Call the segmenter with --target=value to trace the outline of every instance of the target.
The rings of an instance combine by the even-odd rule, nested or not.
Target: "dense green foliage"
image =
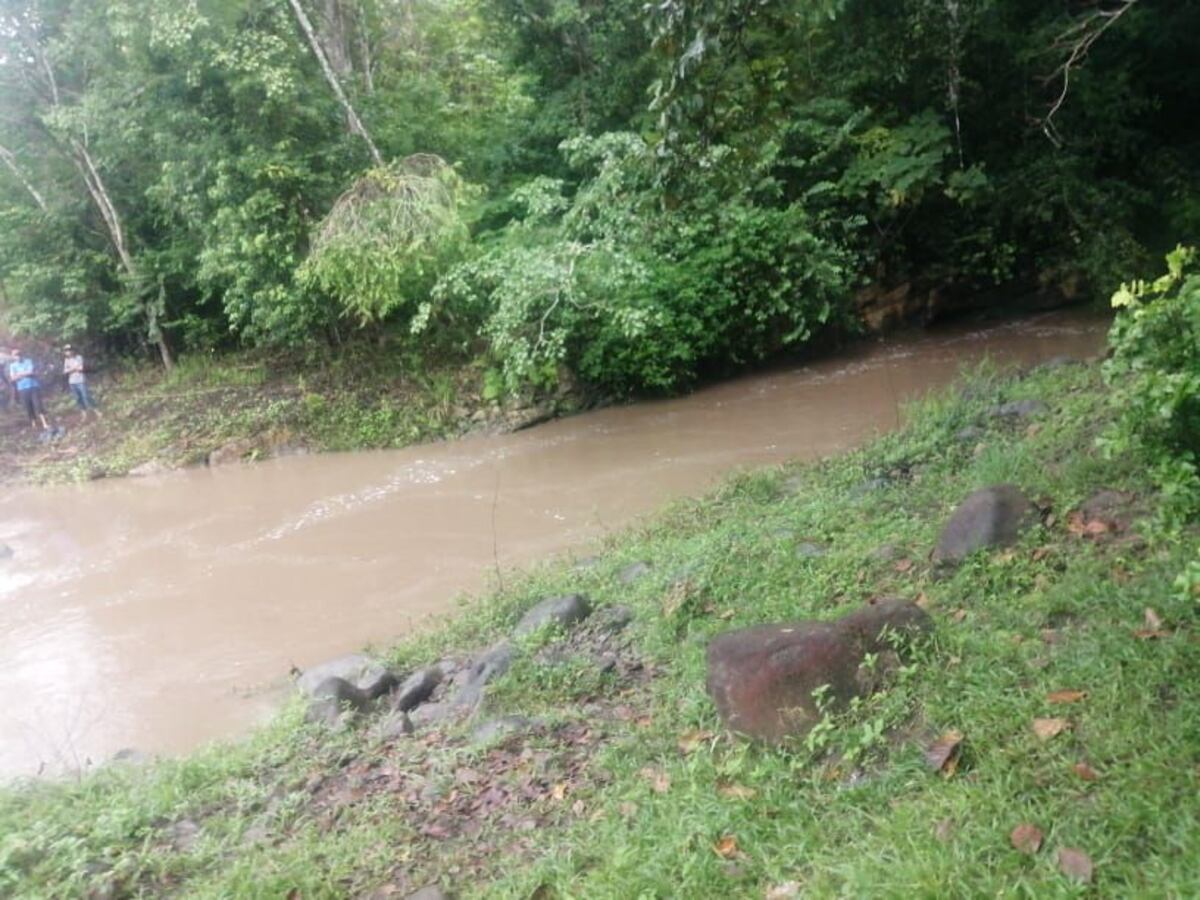
[[[302,0],[312,39],[290,3],[265,0],[4,0],[0,7],[0,319],[10,333],[50,339],[87,337],[121,353],[157,344],[160,355],[254,345],[320,346],[365,332],[443,362],[483,357],[495,390],[550,386],[567,376],[614,393],[677,389],[707,372],[721,372],[854,325],[854,291],[867,281],[995,302],[1035,291],[1101,296],[1200,225],[1197,191],[1200,129],[1189,109],[1200,90],[1190,39],[1200,28],[1200,2],[980,0],[722,0],[598,3],[575,0]],[[412,160],[445,160],[436,172],[404,168]]]
[[[1122,286],[1112,299],[1119,311],[1110,336],[1112,355],[1105,365],[1105,373],[1122,416],[1105,443],[1109,450],[1122,451],[1137,445],[1152,463],[1155,477],[1169,501],[1163,508],[1171,518],[1186,517],[1200,509],[1200,274],[1195,273],[1195,249],[1179,247],[1168,256],[1168,273],[1152,282],[1136,281]]]

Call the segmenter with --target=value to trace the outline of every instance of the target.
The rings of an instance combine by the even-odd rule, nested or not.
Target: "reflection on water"
[[[515,565],[581,544],[680,494],[699,492],[731,468],[830,454],[898,423],[899,404],[984,357],[1025,364],[1060,354],[1088,356],[1101,346],[1105,320],[1080,313],[1056,313],[990,327],[963,327],[859,346],[837,358],[730,381],[680,399],[607,409],[507,436],[480,437],[392,452],[296,457],[252,465],[96,483],[71,488],[9,491],[0,498],[0,539],[16,551],[0,570],[0,775],[71,769],[129,746],[152,752],[180,752],[212,738],[232,735],[270,714],[285,687],[288,669],[400,636],[427,615],[449,612],[456,593],[480,589],[495,564]]]

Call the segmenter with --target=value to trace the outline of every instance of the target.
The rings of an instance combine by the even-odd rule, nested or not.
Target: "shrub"
[[[1193,270],[1196,249],[1180,247],[1167,256],[1168,273],[1152,282],[1138,281],[1122,285],[1111,301],[1119,312],[1108,336],[1112,352],[1104,370],[1120,420],[1102,441],[1110,453],[1135,449],[1147,454],[1157,483],[1163,491],[1169,516],[1191,518],[1200,508],[1200,478],[1197,467],[1200,450],[1200,275]]]

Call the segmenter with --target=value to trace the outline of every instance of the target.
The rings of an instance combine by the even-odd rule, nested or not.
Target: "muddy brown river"
[[[1107,320],[1085,312],[1057,312],[1000,324],[962,325],[856,346],[838,357],[729,381],[678,399],[605,409],[506,436],[480,436],[397,451],[314,456],[53,489],[0,490],[0,537],[15,553],[0,565],[0,776],[78,771],[128,746],[150,753],[178,754],[212,739],[236,736],[271,714],[288,688],[287,672],[372,643],[385,646],[432,615],[450,613],[458,596],[484,588],[496,561],[507,568],[560,552],[585,554],[590,541],[679,495],[702,492],[729,470],[833,453],[897,425],[897,404],[952,379],[961,367],[989,356],[1002,363],[1031,363],[1057,355],[1088,356],[1101,348]]]

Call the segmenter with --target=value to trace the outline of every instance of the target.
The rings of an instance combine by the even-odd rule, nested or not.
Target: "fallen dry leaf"
[[[910,559],[901,559],[894,564],[894,570],[898,573],[903,574],[909,572],[913,567],[913,561]]]
[[[582,816],[586,809],[585,805],[582,800],[576,800],[572,805],[571,809],[573,814],[578,817]]]
[[[1144,624],[1146,629],[1151,630],[1161,630],[1163,626],[1163,621],[1153,608],[1147,607],[1144,610]]]
[[[733,618],[736,613],[734,609],[726,609],[718,614],[717,618],[724,621],[727,621]]]
[[[1143,640],[1155,640],[1164,638],[1170,636],[1170,632],[1165,630],[1157,629],[1136,629],[1133,633],[1136,638]]]
[[[638,805],[632,802],[627,801],[621,803],[618,808],[621,815],[626,818],[632,818],[638,813]]]
[[[1032,554],[1033,561],[1040,561],[1045,558],[1051,553],[1051,548],[1044,546],[1035,549]]]
[[[927,610],[933,605],[933,601],[928,596],[925,592],[921,592],[914,601],[919,608]]]
[[[685,755],[689,755],[713,738],[714,734],[710,731],[696,729],[685,732],[681,734],[677,742],[677,746],[680,752]]]
[[[723,783],[717,785],[717,791],[719,795],[727,798],[743,800],[751,799],[757,796],[757,791],[751,788],[735,783]]]
[[[1088,695],[1086,691],[1076,690],[1060,690],[1049,692],[1046,697],[1047,702],[1053,704],[1066,704],[1079,702],[1085,699]]]
[[[561,782],[554,785],[551,792],[553,799],[557,801],[564,801],[567,791],[567,787],[566,783]]]
[[[1041,629],[1041,637],[1043,642],[1049,645],[1053,645],[1061,643],[1062,639],[1062,634],[1056,629]]]
[[[633,721],[636,727],[641,728],[647,728],[652,726],[653,722],[652,718],[648,715],[642,715],[636,717]]]
[[[1010,834],[1010,840],[1013,847],[1020,852],[1032,855],[1040,849],[1044,836],[1042,831],[1035,825],[1031,823],[1023,823],[1016,826]]]
[[[952,776],[958,767],[961,745],[964,738],[963,734],[957,730],[949,730],[935,741],[925,750],[924,759],[931,768],[948,778]]]
[[[671,783],[669,775],[663,771],[650,767],[646,767],[640,770],[640,774],[649,781],[652,789],[655,793],[663,794],[669,791]]]
[[[713,850],[719,856],[725,859],[731,859],[737,856],[739,851],[737,839],[734,835],[725,835],[713,844]]]
[[[1070,728],[1070,722],[1062,718],[1035,718],[1032,724],[1033,730],[1038,737],[1042,740],[1048,740],[1056,736],[1062,732]]]
[[[967,615],[965,608],[960,608],[951,615],[952,620],[957,623],[964,621]]]
[[[1085,852],[1076,848],[1063,847],[1058,850],[1058,862],[1060,870],[1066,875],[1079,881],[1086,883],[1092,881],[1093,869],[1093,862]]]
[[[1075,764],[1072,768],[1076,775],[1085,781],[1091,782],[1099,780],[1099,774],[1087,763],[1082,761]]]
[[[1080,537],[1096,537],[1111,531],[1111,524],[1101,519],[1085,520],[1083,514],[1079,512],[1072,512],[1067,519],[1067,529],[1070,533]]]

